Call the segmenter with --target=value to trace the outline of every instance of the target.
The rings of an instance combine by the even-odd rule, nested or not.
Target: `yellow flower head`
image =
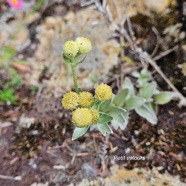
[[[93,95],[91,93],[87,92],[81,92],[79,95],[79,102],[80,106],[85,107],[89,107],[93,104],[94,100]]]
[[[79,48],[76,42],[72,41],[67,41],[64,45],[64,49],[63,47],[64,53],[66,56],[73,57],[77,55]]]
[[[89,109],[87,108],[79,108],[75,110],[72,114],[72,119],[75,125],[78,127],[82,128],[87,126],[91,124],[92,122],[92,115]]]
[[[68,92],[70,93],[66,93],[63,97],[62,101],[62,105],[65,109],[69,110],[73,110],[74,109],[78,106],[79,102],[79,97],[77,93],[73,92]]]
[[[78,37],[76,40],[76,42],[79,48],[79,53],[81,54],[85,54],[89,52],[92,48],[92,47],[91,43],[89,39],[84,37]]]
[[[90,111],[92,115],[92,123],[90,124],[96,124],[98,122],[99,118],[99,114],[98,110],[94,109],[90,109]]]
[[[106,84],[101,83],[100,85],[96,86],[95,92],[96,96],[97,99],[101,101],[105,101],[111,99],[112,95],[112,91],[111,87]]]

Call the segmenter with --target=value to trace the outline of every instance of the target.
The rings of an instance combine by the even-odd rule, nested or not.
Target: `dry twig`
[[[132,51],[138,55],[142,63],[143,63],[146,67],[149,63],[164,80],[174,92],[174,96],[178,98],[179,98],[180,102],[179,101],[179,106],[186,106],[186,99],[173,84],[166,76],[163,72],[155,62],[155,60],[157,60],[167,55],[171,52],[177,48],[177,46],[161,54],[153,59],[151,57],[148,53],[144,51],[139,47],[136,44],[132,39],[133,33],[131,25],[129,18],[128,19],[127,24],[130,33],[125,29],[124,25],[126,21],[126,18],[123,19],[122,23],[118,25],[113,19],[113,17],[109,7],[107,4],[106,0],[104,0],[102,4],[101,4],[99,0],[92,0],[89,2],[89,6],[91,4],[95,4],[99,12],[101,12],[108,20],[111,25],[111,27],[117,34],[114,35],[116,36],[123,37],[129,44]],[[131,36],[130,34],[131,32]]]
[[[11,177],[13,176],[0,175],[0,179],[11,180],[17,181],[21,181],[22,179],[22,177],[21,176]]]
[[[178,46],[174,46],[174,47],[161,53],[157,56],[152,59],[155,61],[156,61],[166,56],[178,48]]]

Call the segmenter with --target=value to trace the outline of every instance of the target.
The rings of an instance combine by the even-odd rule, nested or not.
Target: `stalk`
[[[73,78],[75,89],[76,93],[80,94],[79,93],[79,89],[77,81],[77,77],[76,68],[76,64],[72,64],[71,66]]]

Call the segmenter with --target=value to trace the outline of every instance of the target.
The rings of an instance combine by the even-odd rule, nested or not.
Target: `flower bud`
[[[96,98],[101,101],[105,101],[111,99],[112,95],[112,91],[111,87],[106,84],[101,83],[100,85],[97,85],[95,90]]]
[[[89,52],[90,50],[91,52],[92,47],[91,43],[89,39],[84,37],[78,37],[76,40],[76,42],[79,48],[79,53],[81,54],[85,54]]]
[[[70,110],[76,109],[77,105],[78,107],[79,101],[79,97],[77,93],[73,92],[68,92],[70,93],[66,93],[63,97],[62,101],[62,105],[65,109]]]
[[[87,92],[81,92],[79,95],[79,102],[80,106],[85,107],[89,107],[93,104],[94,100],[93,95],[91,93]]]
[[[78,127],[82,128],[87,126],[91,124],[92,122],[92,115],[89,109],[87,108],[79,108],[75,110],[72,114],[72,119],[75,125]]]
[[[90,109],[90,111],[92,115],[92,123],[90,124],[96,124],[98,122],[99,118],[99,111],[95,109]]]
[[[77,43],[73,41],[67,41],[64,45],[63,51],[64,49],[64,55],[68,56],[69,57],[75,57],[77,54],[79,49]]]

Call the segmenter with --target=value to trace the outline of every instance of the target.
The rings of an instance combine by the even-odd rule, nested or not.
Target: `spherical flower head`
[[[81,92],[79,95],[79,102],[80,106],[85,107],[89,107],[93,104],[94,100],[93,95],[91,93],[87,92],[83,91],[85,92]]]
[[[75,57],[77,55],[79,48],[76,42],[72,41],[67,41],[64,45],[63,51],[64,49],[64,55],[70,57]]]
[[[8,4],[13,8],[16,9],[21,9],[23,5],[23,0],[7,0]]]
[[[91,124],[92,122],[92,115],[89,109],[87,108],[79,108],[75,110],[72,114],[72,119],[74,123],[77,127],[82,128],[87,126]]]
[[[91,43],[89,39],[84,37],[78,37],[76,40],[76,42],[79,48],[79,53],[81,54],[85,54],[89,52],[90,50],[91,52],[92,47]]]
[[[111,99],[112,95],[112,91],[111,87],[106,84],[102,83],[100,85],[96,86],[95,92],[96,96],[97,99],[101,101],[105,101]]]
[[[90,124],[96,124],[98,121],[100,116],[99,115],[99,111],[95,109],[90,109],[90,111],[92,115],[92,123]]]
[[[65,109],[70,110],[76,109],[77,105],[78,107],[79,101],[79,97],[77,93],[73,92],[68,92],[70,93],[66,93],[63,97],[62,101],[62,105]]]

